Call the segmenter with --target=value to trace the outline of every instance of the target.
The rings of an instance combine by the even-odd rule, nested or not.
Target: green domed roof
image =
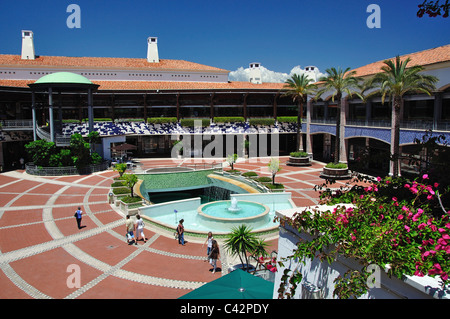
[[[90,80],[85,77],[81,75],[69,72],[57,72],[55,73],[49,74],[42,77],[37,80],[34,84],[43,84],[58,83],[83,84],[87,84],[91,85],[93,84]]]

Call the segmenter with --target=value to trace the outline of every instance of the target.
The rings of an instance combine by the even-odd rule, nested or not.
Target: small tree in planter
[[[258,236],[254,233],[252,233],[252,229],[245,225],[240,225],[240,226],[232,228],[231,232],[227,236],[227,237],[224,243],[225,248],[234,256],[238,256],[240,260],[244,270],[248,272],[251,268],[249,264],[248,257],[249,254],[258,255],[267,255],[265,249],[268,245],[262,240],[260,240]]]
[[[119,163],[115,165],[114,170],[118,172],[120,177],[122,177],[127,168],[127,164],[125,163]]]
[[[136,175],[134,174],[124,174],[123,177],[127,186],[130,189],[131,197],[134,197],[133,188],[136,183],[137,183],[138,179]]]
[[[275,175],[281,170],[280,163],[279,159],[275,158],[271,158],[270,163],[269,161],[268,167],[272,175],[272,184],[275,184]]]
[[[232,171],[233,169],[234,171],[234,162],[235,164],[238,158],[238,155],[236,154],[229,154],[231,155],[227,155],[227,159],[226,160],[230,166]]]

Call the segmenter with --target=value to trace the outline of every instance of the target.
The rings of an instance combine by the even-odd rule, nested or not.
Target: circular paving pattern
[[[183,247],[177,241],[151,229],[144,229],[148,242],[139,241],[137,245],[127,245],[125,238],[125,216],[108,202],[109,187],[118,172],[106,171],[89,175],[54,177],[36,177],[19,170],[0,174],[0,291],[0,299],[18,299],[35,298],[39,299],[110,298],[122,298],[170,299],[177,298],[226,273],[228,268],[234,262],[222,248],[219,266],[223,271],[212,274],[206,258],[206,248],[201,241],[190,241]],[[318,177],[323,165],[314,163],[311,167],[301,168],[282,165],[282,171],[277,174],[276,181],[284,184],[298,206],[317,204],[317,194],[313,189],[314,185],[324,182]],[[260,175],[267,174],[266,163],[252,163],[244,162],[235,164],[235,169],[257,171]],[[142,160],[142,169],[167,166],[167,160],[149,160]],[[82,223],[83,228],[79,229],[73,215],[79,205],[84,213]],[[269,250],[277,250],[277,240],[271,240]]]

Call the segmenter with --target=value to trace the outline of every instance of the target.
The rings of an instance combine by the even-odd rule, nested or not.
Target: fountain
[[[234,196],[231,200],[231,205],[232,206],[228,207],[228,211],[232,212],[236,212],[240,211],[241,208],[237,206],[237,200]]]
[[[266,205],[255,202],[243,200],[238,203],[236,198],[233,196],[231,200],[217,201],[204,204],[198,207],[197,211],[202,224],[208,227],[217,228],[220,224],[220,227],[227,229],[244,224],[251,226],[253,229],[267,223],[270,219],[268,215],[269,213],[269,209]]]

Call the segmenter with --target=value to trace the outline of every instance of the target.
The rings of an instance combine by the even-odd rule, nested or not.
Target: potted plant
[[[331,162],[326,165],[323,169],[322,174],[321,172],[321,177],[325,178],[336,179],[346,179],[350,178],[350,174],[348,169],[348,165],[345,163],[335,163]]]
[[[310,160],[308,153],[298,151],[300,152],[291,152],[288,160],[286,163],[287,165],[294,166],[307,166],[311,165]]]

